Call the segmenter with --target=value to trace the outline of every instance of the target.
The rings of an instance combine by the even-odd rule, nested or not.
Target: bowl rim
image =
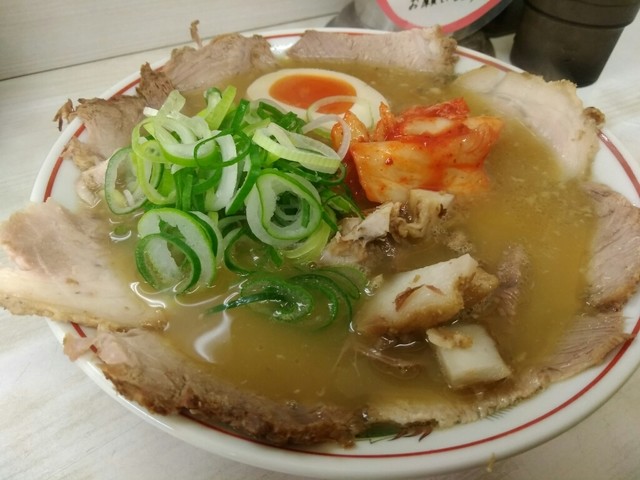
[[[526,451],[555,437],[581,421],[607,401],[626,381],[640,364],[640,345],[630,339],[608,357],[604,363],[570,379],[549,386],[563,398],[555,407],[486,438],[446,447],[426,447],[422,449],[401,451],[394,446],[390,453],[380,453],[379,448],[372,453],[358,452],[359,448],[337,452],[337,448],[323,446],[306,449],[276,447],[245,438],[223,429],[200,425],[183,416],[163,417],[149,412],[119,395],[91,357],[86,354],[75,362],[95,383],[123,406],[160,429],[190,444],[226,458],[250,465],[284,473],[327,478],[392,478],[449,473],[486,464]],[[60,199],[65,206],[73,207],[76,200],[65,195],[64,188],[77,172],[61,158],[64,148],[73,137],[82,137],[85,128],[77,117],[66,126],[43,162],[35,181],[31,196],[32,201],[41,202],[52,196]],[[608,130],[604,129],[599,132],[600,143],[618,164],[615,182],[628,182],[623,193],[637,204],[640,197],[640,166]],[[505,71],[522,71],[498,59],[458,46],[456,51],[461,61],[490,65]],[[288,42],[308,29],[296,29],[249,32],[262,35],[271,42],[276,50],[284,51]],[[106,98],[130,92],[139,81],[139,73],[133,73],[105,91],[100,97]],[[47,320],[57,340],[61,342],[66,334],[86,335],[83,328]],[[632,314],[628,328],[632,334],[640,333],[640,295],[636,295],[627,307]],[[322,31],[336,31],[355,34],[382,34],[387,32],[367,29],[337,28],[313,28]],[[606,180],[610,173],[606,164],[594,166],[594,176]],[[165,57],[150,65],[155,69],[164,65],[169,58]],[[538,394],[518,404],[514,409],[535,401]],[[474,426],[476,422],[461,427]]]

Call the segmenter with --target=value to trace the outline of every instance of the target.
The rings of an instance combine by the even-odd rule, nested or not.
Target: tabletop
[[[124,408],[107,395],[65,356],[44,319],[36,317],[15,317],[2,310],[0,316],[0,479],[227,479],[293,480],[297,477],[243,465],[189,445],[161,431]],[[127,55],[0,81],[0,221],[26,204],[40,165],[59,134],[52,119],[58,108],[69,98],[95,97],[139,68],[142,62],[160,60],[169,54],[170,47]],[[640,371],[636,371],[627,383],[602,407],[572,429],[530,451],[497,462],[488,470],[486,466],[458,473],[431,477],[440,480],[486,479],[543,479],[556,478],[589,480],[638,478],[640,467],[638,436],[640,429]],[[638,47],[640,43],[640,21],[639,17],[623,33],[600,78],[595,84],[578,90],[586,105],[598,106],[607,116],[607,127],[635,160],[640,161],[640,111]],[[496,57],[507,60],[512,40],[511,36],[495,39]],[[317,17],[290,24],[283,27],[323,27],[331,17]]]

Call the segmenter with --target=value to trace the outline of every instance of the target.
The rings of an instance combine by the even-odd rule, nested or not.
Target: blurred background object
[[[493,55],[494,51],[489,37],[513,33],[519,20],[523,0],[444,1],[422,0],[354,0],[345,7],[336,18],[331,21],[327,26],[366,28],[394,31],[412,28],[441,25],[444,31],[454,37],[460,45],[485,53]]]
[[[517,29],[511,54],[512,63],[528,71],[542,75],[547,80],[569,79],[579,86],[585,86],[591,84],[597,80],[625,27],[633,21],[640,7],[640,0],[526,0],[521,20]]]

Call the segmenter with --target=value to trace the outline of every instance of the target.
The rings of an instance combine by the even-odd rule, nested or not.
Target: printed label
[[[501,2],[498,0],[376,0],[387,17],[399,27],[403,29],[431,26],[439,24],[446,33],[453,33],[470,25],[480,18]]]

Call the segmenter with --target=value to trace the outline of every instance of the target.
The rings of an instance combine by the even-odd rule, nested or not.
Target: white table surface
[[[5,311],[0,311],[0,479],[232,479],[291,480],[297,477],[249,467],[190,446],[157,429],[121,406],[102,391],[75,365],[68,360],[43,319],[34,317],[13,317]],[[67,98],[94,97],[138,69],[142,62],[163,59],[171,50],[161,49],[0,81],[0,221],[25,205],[40,165],[59,134],[51,118]],[[629,381],[600,409],[571,430],[532,450],[496,463],[491,473],[482,467],[464,472],[433,477],[439,479],[573,479],[587,480],[640,478],[640,371],[636,371]],[[578,92],[587,104],[600,107],[607,115],[607,126],[636,160],[640,160],[640,21],[639,17],[624,33],[597,83]],[[498,57],[507,59],[511,38],[503,38],[496,41]],[[287,27],[317,27],[325,25],[329,18],[315,18]]]

